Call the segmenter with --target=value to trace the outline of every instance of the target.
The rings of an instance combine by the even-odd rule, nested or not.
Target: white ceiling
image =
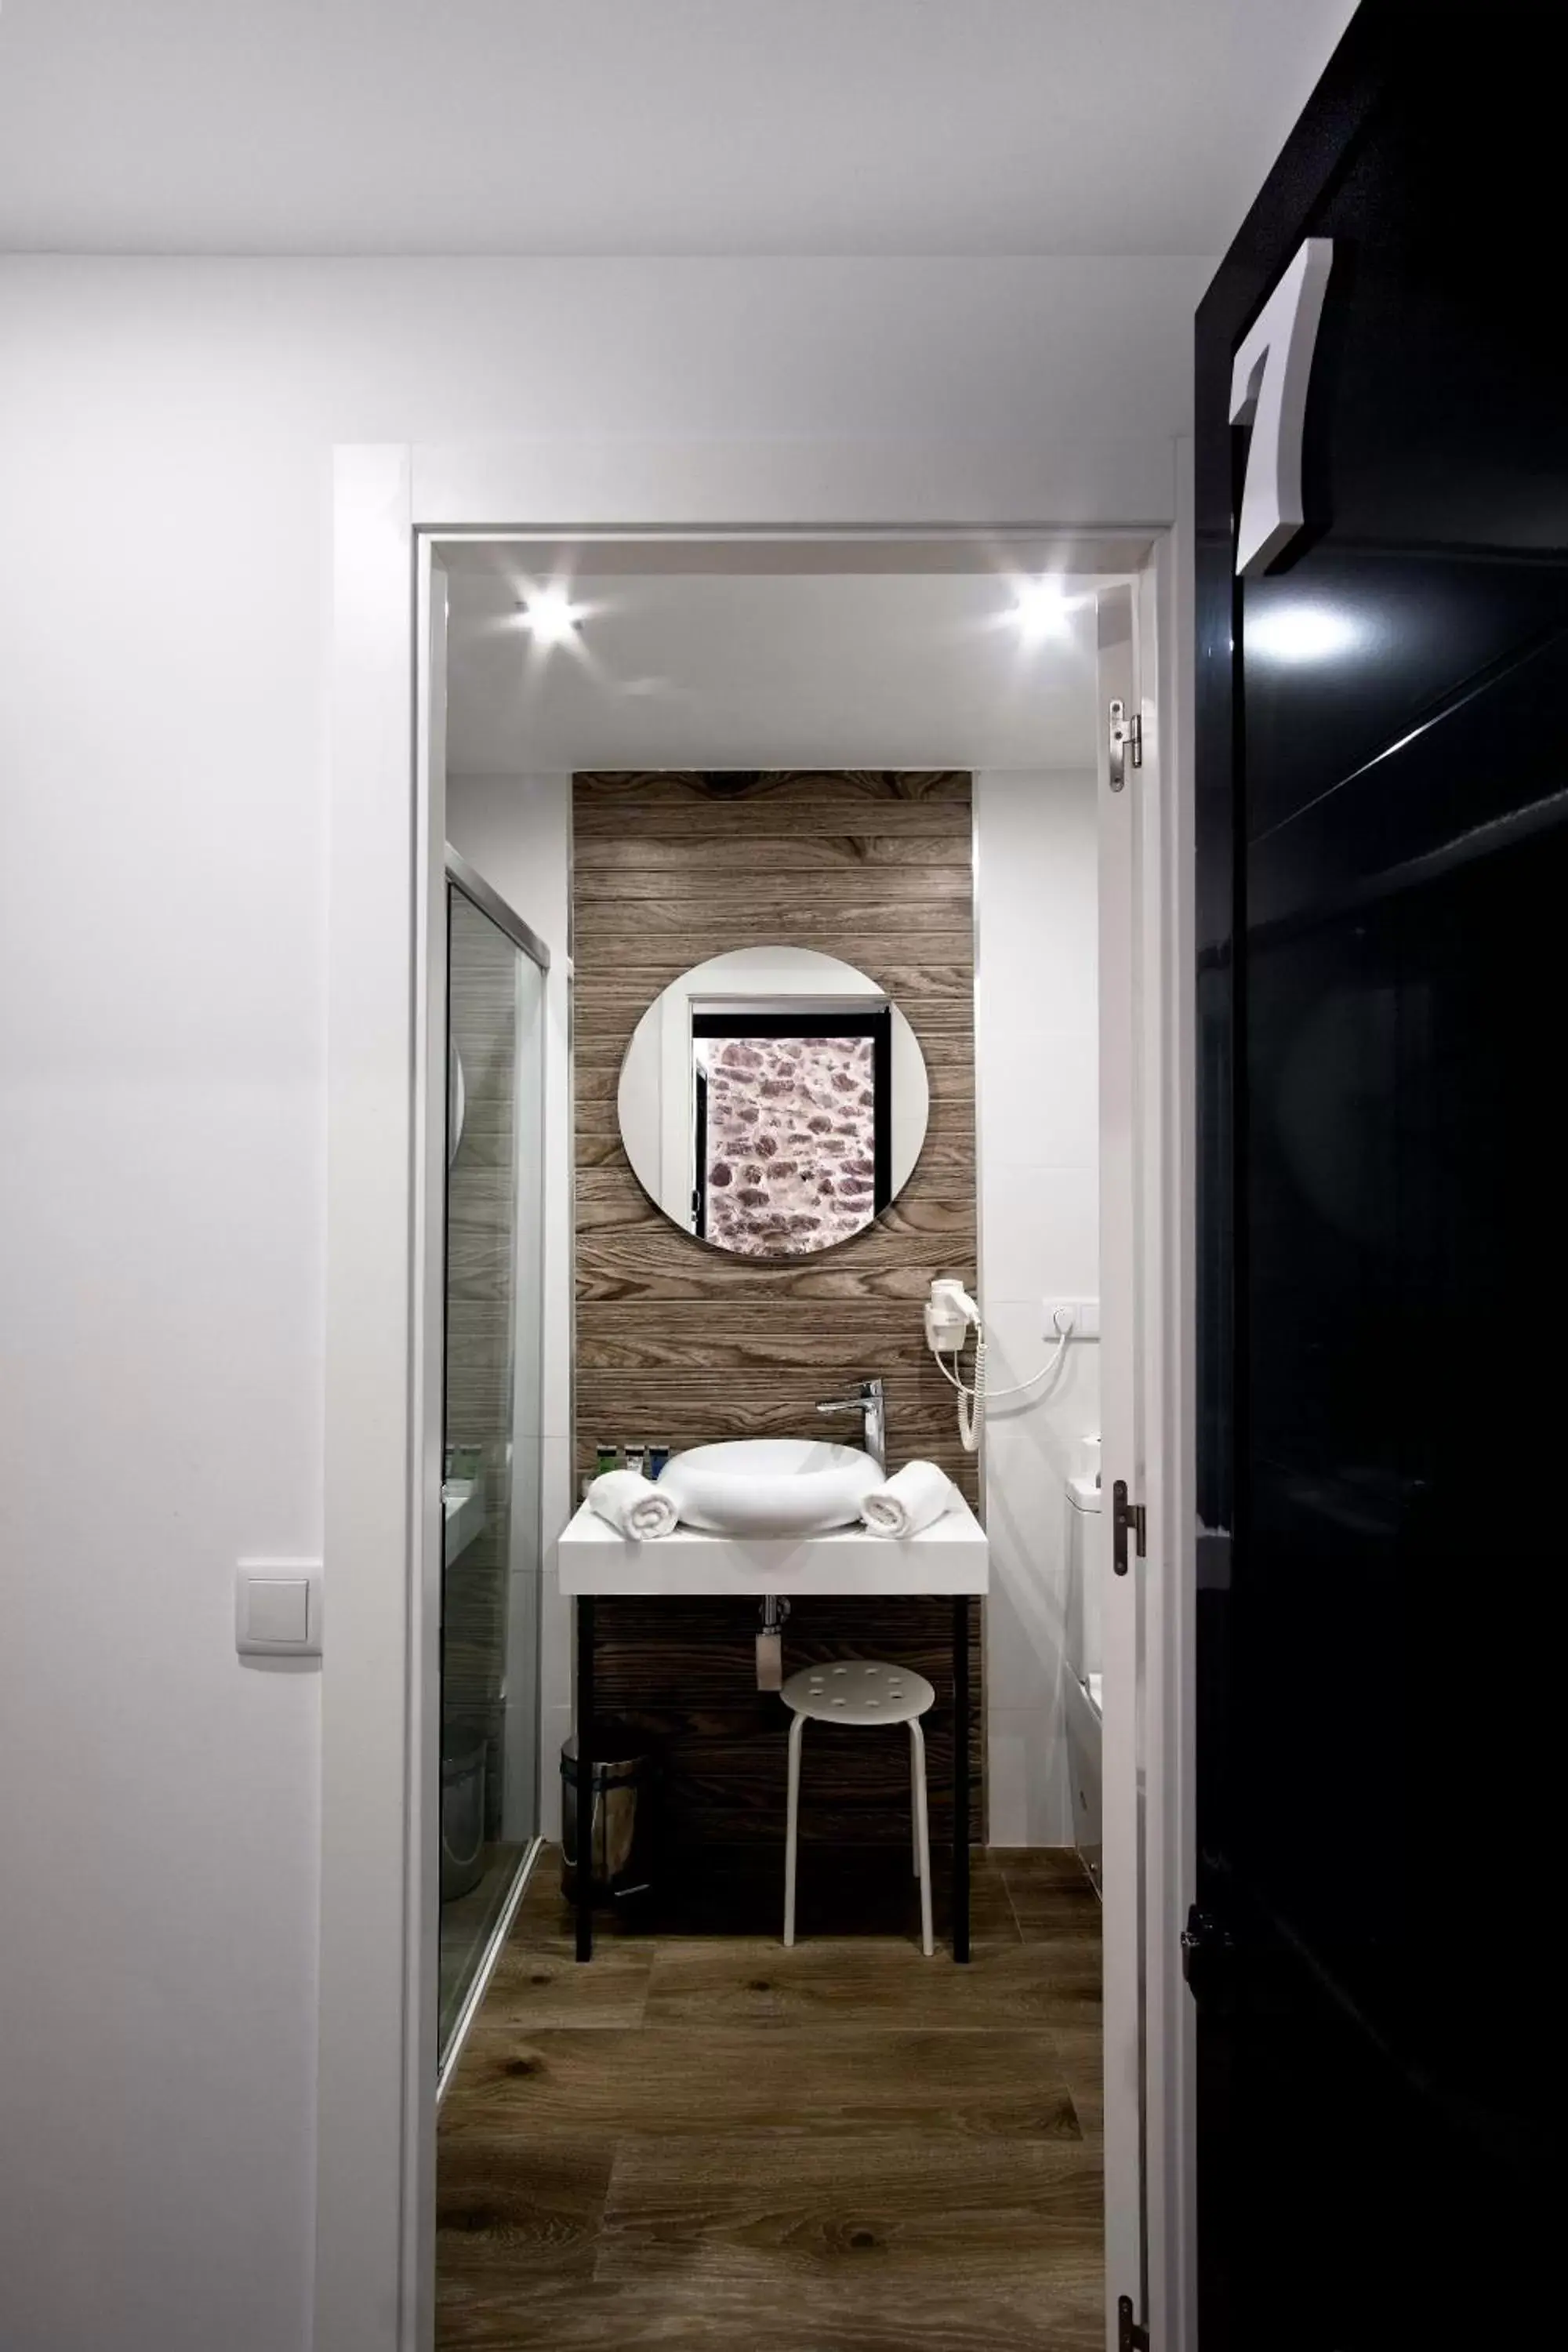
[[[1351,0],[0,0],[0,247],[15,250],[349,254],[1209,255],[1224,250],[1352,12]]]
[[[1090,583],[1070,578],[1062,586],[1083,598],[1065,614],[1061,632],[1026,646],[1006,616],[1016,597],[1005,575],[578,575],[571,594],[585,609],[576,646],[541,651],[518,619],[521,568],[455,572],[450,586],[447,763],[454,773],[500,773],[600,768],[1082,767],[1094,760],[1094,628]]]

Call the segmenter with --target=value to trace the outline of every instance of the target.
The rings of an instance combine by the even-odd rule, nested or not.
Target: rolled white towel
[[[641,1540],[656,1539],[671,1534],[679,1521],[675,1502],[656,1484],[634,1470],[619,1469],[600,1474],[588,1487],[587,1499],[594,1511],[622,1534]]]
[[[866,1496],[861,1507],[861,1521],[874,1535],[902,1538],[916,1535],[947,1513],[954,1492],[951,1479],[933,1463],[918,1459],[906,1465],[895,1475]]]

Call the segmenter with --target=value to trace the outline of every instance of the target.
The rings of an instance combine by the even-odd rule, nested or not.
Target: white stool
[[[862,1727],[908,1723],[910,1738],[914,1866],[921,1890],[923,1953],[930,1957],[933,1949],[925,1743],[920,1717],[934,1705],[935,1688],[919,1673],[884,1664],[854,1661],[800,1670],[784,1683],[780,1696],[795,1713],[789,1737],[788,1788],[784,1944],[795,1946],[800,1765],[803,1733],[807,1718]]]

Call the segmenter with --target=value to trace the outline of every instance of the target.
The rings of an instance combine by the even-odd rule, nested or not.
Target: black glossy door
[[[1363,8],[1199,312],[1200,1318],[1199,1850],[1200,2237],[1203,2352],[1525,2344],[1556,2295],[1542,2192],[1551,2147],[1558,1869],[1555,1748],[1568,1271],[1562,1206],[1568,875],[1568,371],[1557,353],[1564,175],[1535,104],[1565,29],[1559,8]],[[1226,421],[1234,348],[1305,236],[1335,248],[1306,414],[1306,530],[1267,578],[1235,580],[1233,528],[1247,440]]]

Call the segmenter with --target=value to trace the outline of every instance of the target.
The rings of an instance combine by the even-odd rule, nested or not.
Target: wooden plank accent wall
[[[976,1462],[959,1446],[952,1394],[924,1348],[920,1309],[933,1276],[976,1279],[971,776],[959,772],[789,772],[738,777],[663,772],[578,774],[574,788],[576,1399],[578,1469],[592,1470],[597,1443],[666,1442],[675,1449],[727,1437],[825,1434],[815,1403],[874,1373],[887,1381],[889,1460],[937,1459],[976,1501]],[[931,1083],[931,1125],[920,1163],[901,1196],[873,1227],[814,1257],[758,1265],[684,1235],[643,1194],[620,1144],[615,1099],[621,1062],[636,1022],[668,984],[707,957],[765,942],[816,949],[858,965],[898,1003],[920,1039]],[[755,1692],[753,1604],[601,1602],[601,1704],[657,1733],[666,1748],[666,1818],[675,1844],[717,1845],[784,1831],[785,1714],[777,1699]],[[950,1603],[898,1600],[797,1602],[785,1633],[785,1670],[833,1655],[877,1655],[920,1668],[937,1685],[940,1704],[929,1720],[934,1836],[951,1822]],[[907,1742],[815,1731],[808,1736],[802,1837],[888,1841],[908,1838]],[[977,1787],[981,1740],[980,1642],[974,1641]]]

